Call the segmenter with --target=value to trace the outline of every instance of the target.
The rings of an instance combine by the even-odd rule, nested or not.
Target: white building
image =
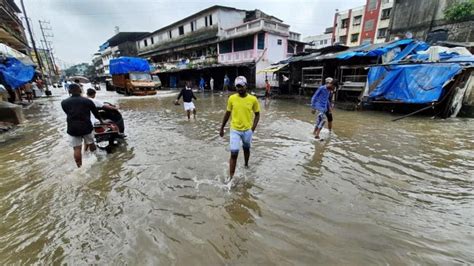
[[[207,81],[213,76],[217,88],[220,88],[225,74],[232,80],[238,75],[243,75],[247,77],[250,86],[263,87],[265,78],[264,74],[256,75],[258,71],[268,67],[272,64],[304,50],[304,45],[300,40],[300,34],[289,31],[290,26],[277,18],[266,14],[259,10],[248,11],[224,6],[212,6],[147,35],[137,41],[138,52],[140,56],[147,58],[160,69],[159,74],[161,79],[165,86],[174,87],[182,85],[184,81],[191,81],[196,82],[202,75]]]
[[[303,38],[303,40],[306,44],[306,49],[318,49],[333,45],[332,44],[333,28],[331,27],[327,28],[323,34],[316,35]]]

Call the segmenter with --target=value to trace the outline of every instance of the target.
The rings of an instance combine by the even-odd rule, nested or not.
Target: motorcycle
[[[121,113],[118,111],[112,110],[108,110],[100,109],[99,113],[104,123],[99,123],[94,125],[94,136],[96,144],[98,148],[103,149],[110,151],[112,147],[118,143],[125,138],[124,132],[125,128],[124,122]]]

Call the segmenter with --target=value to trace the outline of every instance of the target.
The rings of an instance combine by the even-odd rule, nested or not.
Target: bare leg
[[[89,150],[92,152],[94,152],[96,150],[96,146],[94,143],[87,145],[89,146]]]
[[[195,120],[196,118],[196,109],[193,109],[193,114]]]
[[[190,110],[187,110],[187,114],[188,120],[190,120],[190,116],[191,112]]]
[[[74,158],[77,166],[79,169],[82,165],[82,151],[81,153],[82,146],[77,146],[73,148],[74,150]]]
[[[332,131],[332,121],[328,122],[328,127],[329,131]]]
[[[247,148],[242,149],[244,150],[244,157],[245,163],[245,167],[248,168],[248,164],[250,155],[250,150],[251,149]]]
[[[321,128],[315,128],[314,133],[316,139],[319,139],[319,135],[321,130]]]
[[[232,179],[234,175],[237,161],[238,155],[238,153],[231,153],[231,156],[229,162],[229,169],[230,179]]]

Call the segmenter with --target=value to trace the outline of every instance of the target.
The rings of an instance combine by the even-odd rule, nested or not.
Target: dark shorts
[[[327,118],[328,122],[332,122],[333,121],[333,117],[331,112],[329,111],[328,110],[325,114]]]

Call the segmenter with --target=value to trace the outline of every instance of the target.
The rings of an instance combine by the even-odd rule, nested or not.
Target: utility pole
[[[46,31],[50,31],[52,30],[51,27],[48,27],[44,25],[49,25],[50,23],[46,21],[43,21],[39,20],[39,23],[41,31],[43,37],[43,41],[48,55],[48,59],[49,59],[52,65],[52,71],[55,73],[53,74],[57,74],[56,64],[54,59],[54,55],[52,49],[50,45],[50,43],[47,39],[47,37],[54,37],[54,35],[48,33],[47,35],[45,32]]]
[[[30,37],[30,38],[36,58],[37,58],[38,66],[42,75],[43,75],[43,68],[40,55],[39,54],[37,50],[35,41],[33,37],[32,31],[30,26],[29,19],[27,15],[23,0],[20,0],[22,8],[23,14],[24,14],[27,27]]]

